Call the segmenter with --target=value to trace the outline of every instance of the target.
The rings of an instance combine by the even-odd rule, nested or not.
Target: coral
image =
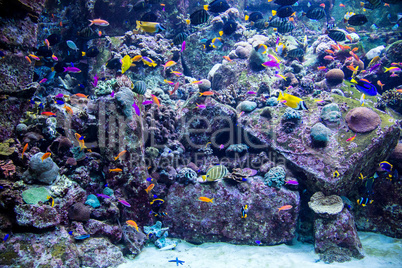
[[[87,239],[78,244],[76,244],[82,266],[91,267],[98,267],[103,268],[112,267],[116,267],[120,264],[125,262],[124,258],[122,253],[117,246],[113,245],[107,238],[90,238],[92,239]]]
[[[157,148],[153,147],[147,147],[145,150],[146,155],[152,158],[154,158],[158,157],[159,153],[159,150]]]
[[[279,102],[278,101],[276,97],[271,97],[266,101],[266,105],[269,106],[277,106]]]
[[[381,101],[386,105],[389,107],[402,114],[402,93],[398,92],[396,89],[392,89],[384,92],[381,97]]]
[[[285,121],[297,121],[301,119],[301,112],[298,111],[289,107],[287,108],[286,108],[285,112],[282,116],[282,119]]]
[[[381,123],[381,120],[378,114],[372,110],[368,108],[364,107],[358,107],[351,110],[346,114],[345,119],[347,123],[349,128],[353,130],[354,132],[361,133],[370,132],[377,128]]]
[[[203,79],[199,81],[203,82],[202,83],[198,85],[200,93],[201,92],[202,92],[210,90],[211,86],[211,82],[207,79]]]
[[[243,155],[247,153],[249,147],[245,144],[231,144],[225,151],[226,155],[231,156],[239,155]]]
[[[270,169],[264,176],[264,180],[266,185],[270,187],[274,187],[278,189],[280,189],[285,183],[286,172],[283,167],[279,166],[278,166]]]
[[[122,231],[119,226],[115,226],[107,224],[97,220],[91,219],[86,222],[86,223],[84,227],[91,235],[100,235],[108,237],[113,243],[118,242],[121,240],[122,236]]]
[[[122,227],[122,231],[123,239],[130,253],[136,255],[140,253],[146,242],[148,237],[140,230],[137,233],[136,229],[131,227],[131,226],[126,225]]]
[[[22,192],[22,197],[26,204],[38,204],[38,202],[42,202],[43,203],[47,201],[48,200],[47,198],[50,194],[48,190],[44,187],[34,187],[36,188],[31,188]]]
[[[268,58],[264,55],[258,52],[254,49],[252,49],[249,58],[249,64],[250,68],[254,71],[260,71],[265,69],[265,68],[262,64],[267,61],[268,61]]]
[[[5,178],[10,179],[16,174],[16,167],[13,162],[12,160],[0,160],[0,170],[2,171]]]
[[[60,224],[60,217],[56,209],[49,206],[24,204],[22,205],[17,205],[14,209],[16,216],[17,224],[21,226],[30,226],[35,227],[39,229],[49,228],[50,227],[54,227]]]
[[[329,127],[335,126],[333,127],[335,127],[339,126],[342,115],[340,111],[339,106],[335,103],[331,103],[326,105],[322,108],[320,118],[325,125]]]
[[[127,87],[122,87],[124,88],[120,88],[119,93],[118,91],[115,95],[115,98],[118,104],[118,106],[122,111],[124,115],[128,118],[130,118],[133,116],[132,105],[134,102],[134,94],[131,90],[131,89]]]
[[[162,249],[166,247],[170,247],[170,249],[176,247],[177,244],[178,243],[170,239],[167,239],[169,227],[165,228],[162,228],[162,222],[158,221],[152,226],[144,226],[144,231],[148,238],[151,239],[158,248]]]
[[[89,220],[91,211],[89,208],[82,203],[76,203],[69,208],[68,212],[68,216],[70,220],[80,221],[84,221],[84,222]]]
[[[100,203],[98,199],[95,195],[91,194],[90,195],[89,194],[85,203],[85,205],[88,205],[94,208],[100,207]]]
[[[108,187],[106,187],[104,188],[102,193],[109,196],[113,196],[114,195],[114,191],[110,188]]]
[[[269,120],[272,118],[272,113],[271,108],[267,107],[263,109],[262,110],[260,114],[260,116],[265,118]]]
[[[250,112],[254,110],[257,106],[257,103],[252,101],[244,101],[240,102],[236,109],[237,110],[248,112]]]
[[[249,43],[245,42],[239,42],[234,45],[235,49],[235,54],[238,58],[245,59],[249,57],[251,52],[252,52],[253,48]]]
[[[177,172],[176,179],[178,182],[186,184],[191,183],[196,183],[197,181],[197,173],[193,170],[189,168],[186,167]]]
[[[402,40],[398,40],[390,45],[386,48],[386,56],[389,60],[391,62],[401,62],[402,60],[402,52],[401,54],[402,48]]]
[[[308,203],[309,207],[318,215],[322,217],[327,218],[337,214],[341,212],[344,206],[344,205],[343,201],[341,197],[336,195],[325,196],[322,192],[316,192],[316,193],[312,195],[309,202]]]
[[[29,164],[29,168],[24,174],[25,180],[29,181],[36,180],[43,183],[48,184],[52,184],[57,178],[59,174],[59,168],[53,161],[50,156],[42,161],[41,157],[45,154],[40,152],[31,157]]]
[[[13,139],[9,139],[0,144],[0,155],[4,156],[8,156],[15,152],[15,147],[10,147],[14,142],[14,140]]]
[[[370,50],[366,53],[366,57],[368,60],[372,60],[373,58],[377,56],[381,56],[382,52],[386,49],[385,48],[382,44],[381,46],[379,46]]]
[[[311,129],[310,135],[312,140],[313,146],[318,147],[325,147],[329,139],[331,133],[330,129],[321,123],[316,123]]]
[[[97,96],[104,95],[108,95],[112,93],[116,88],[117,87],[117,83],[116,79],[112,79],[104,81],[99,81],[96,88],[95,89],[94,94]]]
[[[332,69],[328,71],[325,76],[326,80],[329,84],[336,85],[342,83],[344,78],[344,74],[342,70],[340,69]]]

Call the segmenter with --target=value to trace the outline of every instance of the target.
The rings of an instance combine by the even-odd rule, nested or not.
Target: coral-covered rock
[[[402,52],[401,54],[402,48],[402,40],[398,40],[390,45],[386,48],[386,57],[392,62],[398,62],[402,61]]]
[[[265,183],[267,185],[270,187],[274,187],[278,189],[280,189],[285,183],[286,172],[285,171],[283,167],[278,166],[271,169],[266,173],[264,177]]]
[[[48,228],[57,226],[60,222],[60,218],[56,209],[50,206],[46,205],[35,205],[25,204],[16,206],[14,210],[16,214],[17,224],[21,226],[31,226],[40,229]]]
[[[240,103],[239,104],[236,109],[241,111],[250,112],[254,110],[257,106],[257,103],[252,101],[244,101]]]
[[[299,208],[299,194],[284,188],[278,190],[272,187],[265,186],[262,180],[251,179],[246,183],[227,183],[223,182],[202,184],[190,184],[186,186],[176,183],[171,186],[168,193],[166,211],[167,215],[164,219],[164,224],[169,227],[169,236],[184,239],[189,242],[198,243],[224,241],[236,244],[254,244],[256,239],[267,245],[277,244],[289,241],[294,237],[297,215]],[[201,202],[198,198],[202,196],[213,198],[213,203]],[[248,205],[247,218],[241,218],[243,205]],[[277,211],[282,205],[293,205],[292,209],[284,211]]]
[[[329,84],[336,85],[342,83],[342,82],[344,78],[344,74],[342,70],[340,69],[332,69],[328,71],[325,76],[326,79]]]
[[[326,105],[322,108],[320,117],[323,123],[328,127],[338,127],[340,123],[341,117],[342,119],[342,114],[340,111],[338,104],[334,103],[331,103]]]
[[[152,237],[145,235],[139,228],[139,232],[133,227],[126,225],[122,227],[123,240],[130,254],[137,255],[139,254],[147,241],[147,240]]]
[[[31,188],[27,190],[26,190],[22,193],[22,197],[24,201],[28,204],[38,204],[38,202],[42,202],[43,203],[47,201],[49,199],[47,198],[50,194],[49,191],[44,187],[34,187],[36,188]]]
[[[75,204],[70,208],[68,212],[68,216],[70,220],[81,221],[88,221],[90,217],[91,211],[89,207],[84,205],[83,203],[78,203],[76,204]]]
[[[77,249],[79,257],[81,261],[81,265],[84,266],[105,268],[110,267],[115,267],[120,264],[125,262],[122,252],[120,251],[118,247],[110,243],[107,239],[103,238],[91,238],[85,240],[81,243],[77,244]]]
[[[340,196],[334,195],[329,196],[325,196],[322,192],[316,192],[311,198],[308,204],[311,209],[317,214],[322,217],[330,217],[339,213],[342,211],[344,205],[343,201]]]
[[[113,226],[97,220],[91,219],[90,218],[85,225],[85,229],[92,235],[96,236],[99,235],[108,237],[113,243],[118,242],[121,240],[122,236],[122,231],[119,226]]]
[[[358,107],[349,111],[346,116],[345,119],[348,124],[348,127],[354,131],[355,132],[359,133],[363,133],[372,131],[378,127],[381,123],[381,120],[378,114],[372,110],[368,108],[364,107]]]
[[[29,182],[36,180],[42,183],[48,184],[52,184],[57,178],[59,174],[59,168],[53,161],[50,156],[43,160],[40,158],[45,154],[40,152],[31,157],[29,164],[29,168],[24,174],[25,180]]]
[[[310,135],[312,140],[313,145],[317,147],[325,147],[328,142],[331,132],[329,128],[327,128],[324,124],[320,123],[316,123],[311,129]]]
[[[320,254],[320,257],[325,263],[340,262],[350,261],[352,257],[360,259],[364,257],[362,245],[358,236],[353,216],[351,214],[348,209],[344,209],[333,219],[316,218],[314,226],[315,234],[315,251]]]

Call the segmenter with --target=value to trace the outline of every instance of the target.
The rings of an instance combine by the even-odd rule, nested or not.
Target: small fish
[[[69,235],[73,235],[73,231],[69,231],[68,233]]]
[[[171,71],[172,74],[176,75],[176,77],[182,76],[183,74],[183,73],[176,71]]]
[[[248,206],[249,205],[245,205],[241,207],[241,218],[247,218]]]
[[[111,198],[111,197],[107,195],[100,193],[102,194],[96,194],[96,196],[101,197],[106,199]]]
[[[95,87],[96,87],[98,83],[98,77],[96,74],[93,79],[94,79],[94,81],[90,83]]]
[[[53,53],[52,58],[54,61],[58,61],[58,59]]]
[[[207,197],[199,197],[198,199],[203,202],[209,202],[213,203],[213,200],[214,198],[211,199]]]
[[[168,93],[171,95],[174,94],[179,87],[179,82],[176,82],[174,86],[174,89]]]
[[[255,95],[258,93],[254,91],[249,91],[247,92],[246,93],[246,94],[251,95]]]
[[[385,72],[391,71],[389,72],[397,72],[402,70],[398,67],[392,67],[388,68],[384,67],[385,68]]]
[[[134,109],[138,117],[139,116],[141,115],[140,109],[136,103],[134,102],[132,105],[132,106]]]
[[[220,150],[224,149],[224,145],[222,144],[219,146]]]
[[[350,32],[356,32],[355,28],[351,27],[347,27],[346,25],[346,30]]]
[[[365,95],[363,92],[360,98],[360,100],[359,100],[361,105],[364,106],[365,102]]]
[[[145,106],[146,105],[152,104],[154,102],[152,101],[145,101],[141,104]]]
[[[128,150],[124,150],[122,151],[115,157],[114,158],[115,161],[124,155],[127,151]]]
[[[334,51],[327,49],[329,50],[325,50],[325,52],[330,54],[334,54]]]
[[[325,70],[327,68],[324,66],[320,66],[316,68],[319,70]]]
[[[73,115],[73,111],[71,107],[70,107],[65,104],[64,104],[63,108],[65,109],[68,114]]]
[[[201,97],[202,96],[210,96],[214,95],[214,92],[210,91],[204,91],[206,92],[201,92],[199,93]]]
[[[293,180],[289,180],[284,183],[288,184],[293,185],[298,185],[299,183],[297,181]]]
[[[47,200],[51,200],[51,207],[54,207],[54,198],[48,195],[47,198]]]
[[[76,96],[82,98],[88,98],[88,96],[81,93],[76,93],[78,94],[73,94]]]
[[[122,204],[127,207],[131,207],[131,206],[127,201],[120,199],[117,200]]]
[[[115,94],[115,92],[113,90],[111,93],[111,97],[113,98]]]
[[[74,239],[78,240],[82,240],[86,239],[90,237],[90,234],[84,234],[86,235],[75,236]]]
[[[323,58],[326,60],[334,60],[336,59],[332,56],[328,55]]]
[[[6,234],[3,239],[3,242],[6,242],[8,239],[10,235],[8,234]]]
[[[76,51],[78,51],[78,48],[74,42],[70,40],[67,40],[66,42],[68,47]]]
[[[196,108],[203,109],[207,108],[206,107],[206,105],[202,104],[195,103],[197,104]]]
[[[153,178],[149,177],[146,179],[146,180],[150,182],[153,181]]]
[[[72,67],[68,66],[69,67],[62,67],[64,68],[64,72],[79,73],[82,71],[80,69],[76,67]]]
[[[25,56],[25,59],[31,64],[32,63],[31,59],[27,56]]]
[[[322,3],[318,6],[325,8],[325,4],[323,3]]]
[[[157,202],[155,201],[160,202],[161,202],[159,205],[164,203],[165,201],[162,199],[158,199],[160,198],[156,199],[155,199],[150,202],[151,205],[155,203],[153,202]]]
[[[160,101],[159,100],[155,95],[151,94],[152,99],[155,104],[157,104],[158,108],[160,107]]]
[[[102,35],[102,31],[99,30],[98,32],[98,36],[101,37]]]
[[[261,64],[264,66],[269,67],[273,67],[280,68],[279,63],[275,61],[268,61]]]
[[[148,193],[155,187],[155,184],[151,184],[144,190]]]
[[[278,211],[285,210],[289,210],[293,207],[290,205],[285,205],[283,206],[279,208],[278,207]]]
[[[185,50],[186,46],[186,41],[183,41],[182,46],[180,52],[183,52]]]
[[[354,67],[353,65],[348,65],[347,68],[352,71],[355,72],[357,72],[359,67],[359,66]]]
[[[164,79],[164,82],[170,85],[174,85],[175,83],[171,81]]]
[[[163,65],[164,69],[164,73],[166,69],[167,68],[173,66],[177,63],[176,62],[172,60],[171,60],[167,62]]]
[[[196,81],[192,81],[191,84],[202,84],[203,82],[199,80],[194,80]]]
[[[379,166],[384,170],[388,172],[391,172],[393,167],[393,165],[386,161],[382,161],[384,162],[379,163]]]
[[[24,158],[24,154],[26,151],[28,147],[28,143],[27,142],[23,148],[22,154],[21,156],[22,160]]]
[[[255,242],[259,247],[262,243],[260,240],[256,240]]]
[[[358,51],[358,47],[356,47],[352,49],[352,52],[354,52]]]
[[[41,158],[42,162],[46,159],[50,157],[51,155],[51,153],[49,152],[47,152],[44,154],[43,155]]]
[[[109,22],[105,21],[107,20],[103,20],[99,18],[98,19],[90,20],[88,21],[92,22],[88,25],[90,26],[94,25],[101,26],[109,26]]]
[[[156,33],[165,30],[161,24],[156,22],[137,21],[136,21],[137,30],[141,30],[148,33]]]
[[[346,140],[347,142],[352,141],[356,138],[356,133],[355,135],[351,137]]]
[[[345,5],[341,3],[340,5],[339,3],[339,7],[345,7]]]
[[[338,171],[337,170],[333,172],[333,178],[338,178],[340,175]]]
[[[228,56],[223,56],[224,59],[230,62],[232,62],[232,59]]]
[[[383,84],[379,79],[377,82],[377,85],[381,87],[381,90],[383,90],[383,86],[386,84]]]
[[[40,58],[38,56],[31,54],[29,54],[29,57],[37,61],[40,61]]]
[[[132,220],[129,220],[125,222],[130,226],[133,227],[137,230],[138,233],[139,231],[139,230],[138,226],[136,222]]]
[[[118,168],[113,168],[115,169],[109,169],[109,172],[122,172],[122,169]]]
[[[276,77],[284,79],[286,81],[287,78],[281,74],[275,74]]]

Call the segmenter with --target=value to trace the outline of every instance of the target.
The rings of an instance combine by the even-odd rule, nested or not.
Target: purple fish
[[[128,202],[124,200],[118,199],[118,201],[122,204],[127,207],[131,207],[131,206]]]
[[[277,46],[280,40],[280,37],[277,37],[276,44]]]
[[[253,91],[249,91],[245,94],[254,95],[258,93]]]
[[[81,71],[79,68],[75,67],[64,67],[64,72],[78,73],[82,72]]]
[[[245,168],[241,171],[247,172],[249,176],[255,176],[258,172],[257,170],[248,168]]]
[[[262,65],[269,67],[275,67],[280,68],[279,65],[279,63],[275,61],[266,61],[268,62],[264,62]]]
[[[96,196],[101,197],[106,199],[111,198],[110,196],[103,194],[96,194]]]
[[[184,40],[182,44],[181,51],[179,52],[183,52],[185,50],[186,46],[186,42]]]
[[[135,111],[138,116],[140,116],[141,112],[140,114],[140,108],[136,105],[135,101],[132,106],[133,106]]]
[[[268,54],[268,56],[271,60],[279,63],[279,60],[277,58],[270,54]]]
[[[145,56],[144,56],[141,58],[149,63],[150,63],[154,62],[149,58]]]
[[[371,72],[379,67],[380,67],[381,64],[379,63],[377,64],[373,65],[375,66],[370,67],[369,72]]]
[[[61,93],[60,93],[56,95],[55,98],[62,98],[65,96]]]
[[[94,81],[90,83],[94,86],[95,87],[96,87],[98,82],[98,77],[96,74],[94,77]]]
[[[290,180],[286,181],[286,184],[294,185],[298,185],[299,183],[297,181],[293,180]]]
[[[153,101],[147,100],[149,101],[145,101],[141,104],[143,105],[146,106],[144,105],[149,105],[153,103]]]
[[[115,93],[116,92],[112,91],[111,96],[113,98]]]

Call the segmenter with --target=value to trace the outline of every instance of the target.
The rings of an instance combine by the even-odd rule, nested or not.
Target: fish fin
[[[245,20],[248,21],[249,20],[249,16],[247,15],[245,15]]]
[[[55,71],[54,67],[51,67],[51,71],[54,72]]]
[[[88,20],[91,22],[88,27],[92,26],[93,25],[93,21],[92,20]]]
[[[188,26],[191,22],[189,19],[186,19],[185,21]]]
[[[208,11],[208,5],[204,5],[204,10]]]
[[[82,56],[85,56],[86,54],[86,52],[82,51]]]
[[[277,13],[277,11],[276,10],[272,10],[272,14],[274,17]]]
[[[202,175],[201,178],[202,176],[203,181],[206,181],[206,175]]]
[[[280,92],[278,97],[277,101],[279,101],[283,99],[284,99],[284,97],[282,93],[283,92]]]
[[[222,36],[223,35],[223,31],[219,31],[219,35]]]
[[[214,199],[214,198],[212,198],[211,201],[212,204]]]

